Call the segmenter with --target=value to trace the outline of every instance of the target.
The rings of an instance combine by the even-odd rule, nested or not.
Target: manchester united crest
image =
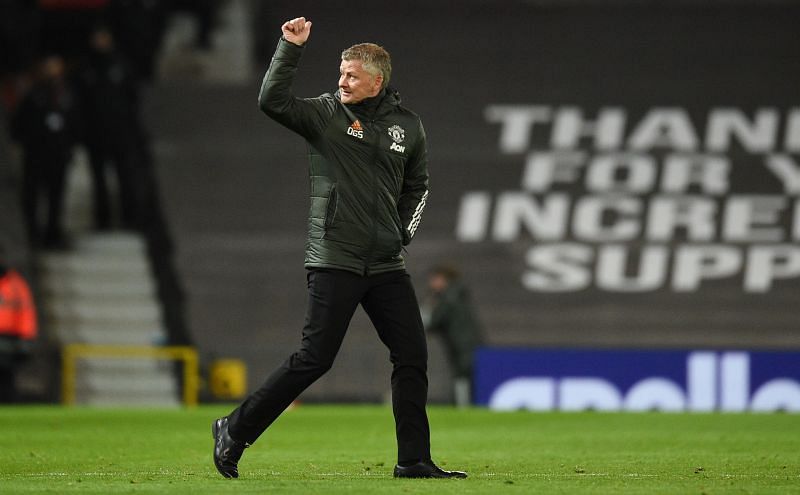
[[[404,141],[405,136],[405,132],[403,128],[398,125],[394,125],[388,128],[388,134],[394,142],[398,144]]]

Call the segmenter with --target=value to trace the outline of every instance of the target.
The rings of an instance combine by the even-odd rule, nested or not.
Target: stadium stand
[[[728,275],[700,281],[698,289],[681,292],[670,286],[675,270],[670,266],[661,285],[638,293],[603,289],[595,278],[600,262],[586,262],[588,282],[581,290],[537,291],[525,287],[525,276],[534,272],[535,247],[552,243],[578,244],[582,254],[611,243],[582,239],[570,217],[564,233],[543,239],[530,233],[532,221],[519,215],[506,225],[495,208],[502,198],[536,198],[524,176],[531,152],[553,151],[555,114],[592,123],[602,108],[622,109],[627,117],[625,136],[653,110],[672,108],[696,125],[701,143],[693,152],[719,151],[735,164],[729,189],[708,199],[723,204],[731,195],[781,195],[780,183],[758,170],[764,154],[799,151],[785,133],[776,136],[772,148],[751,153],[739,141],[722,151],[706,149],[706,120],[712,112],[733,110],[747,129],[758,127],[754,114],[765,108],[781,119],[778,132],[787,130],[800,78],[796,45],[797,5],[787,0],[670,0],[539,0],[495,2],[472,0],[457,3],[436,0],[384,4],[354,1],[343,11],[337,2],[286,1],[230,2],[215,35],[220,50],[204,55],[183,51],[191,30],[181,19],[167,35],[158,77],[143,99],[145,120],[153,145],[166,234],[174,239],[175,280],[186,289],[186,333],[176,337],[167,314],[181,305],[164,299],[164,282],[143,275],[164,253],[149,246],[149,260],[140,259],[145,241],[124,236],[79,239],[78,250],[92,255],[91,268],[102,280],[127,278],[139,281],[118,290],[133,298],[122,307],[140,307],[144,323],[115,322],[115,328],[146,328],[145,332],[125,334],[126,343],[193,343],[206,364],[217,358],[239,358],[247,362],[249,384],[258,383],[298,345],[306,294],[303,254],[307,208],[306,148],[302,140],[258,113],[255,96],[284,19],[304,14],[314,21],[314,36],[303,58],[295,93],[306,97],[335,90],[339,50],[364,39],[381,42],[394,56],[393,83],[425,123],[430,146],[431,198],[418,234],[406,257],[421,298],[427,269],[445,260],[463,267],[485,326],[488,344],[497,347],[651,349],[800,349],[795,303],[798,279],[790,267],[761,294],[743,290],[744,262]],[[379,401],[389,392],[389,358],[365,315],[359,309],[333,369],[301,397],[309,401]],[[503,150],[504,122],[493,109],[504,104],[547,113],[518,149]],[[469,193],[482,194],[492,205],[474,239],[462,233],[462,206]],[[430,346],[431,401],[450,399],[447,364],[436,340]],[[46,281],[45,293],[76,293],[75,287],[93,286],[89,296],[98,297],[94,282]],[[591,157],[606,151],[594,145],[590,124],[571,149]],[[553,189],[575,203],[593,192],[577,182]],[[52,264],[86,266],[77,253],[43,261],[48,273],[63,273]],[[788,237],[786,253],[797,247],[788,207],[775,224]],[[716,231],[710,240],[728,254],[746,252],[746,243],[721,239]],[[672,257],[687,243],[685,232],[662,242]],[[621,243],[638,256],[648,241],[641,235]],[[67,342],[77,333],[90,340],[94,323],[79,329],[65,325]],[[644,152],[660,162],[676,148],[664,147]],[[657,189],[628,195],[647,204],[660,193]],[[241,57],[252,53],[257,58],[251,71]],[[635,261],[628,260],[625,274],[635,279]],[[123,269],[110,277],[100,265]],[[156,293],[162,305],[142,302]],[[22,236],[18,220],[12,219],[13,233]],[[121,332],[97,340],[122,339]],[[258,43],[247,47],[248,32]],[[2,215],[16,215],[12,206]]]
[[[753,7],[753,2],[612,2],[474,2],[454,13],[450,2],[412,2],[389,6],[359,4],[347,10],[314,2],[273,2],[254,20],[260,56],[256,71],[264,72],[282,20],[302,13],[314,21],[314,35],[304,55],[295,90],[296,95],[313,96],[334,89],[339,49],[363,40],[378,40],[394,54],[393,82],[410,106],[421,113],[430,140],[431,196],[419,234],[409,249],[408,264],[421,292],[426,269],[445,258],[465,267],[492,346],[637,348],[742,347],[776,348],[799,345],[790,313],[774,310],[791,304],[793,280],[776,288],[768,298],[744,296],[740,280],[713,280],[699,293],[677,293],[666,287],[639,294],[614,293],[595,287],[559,294],[526,290],[521,282],[534,241],[526,232],[508,241],[460,242],[456,236],[461,198],[470,190],[495,195],[519,190],[526,153],[506,154],[499,151],[500,124],[485,117],[493,103],[584,108],[589,119],[603,106],[622,106],[630,113],[630,127],[653,106],[684,106],[701,123],[712,106],[740,105],[746,113],[759,103],[784,108],[791,104],[798,67],[784,56],[793,44],[791,21],[798,13],[780,2]],[[178,269],[187,287],[189,328],[205,357],[239,356],[248,363],[250,383],[257,383],[296,346],[302,324],[305,289],[302,259],[307,205],[305,147],[301,140],[259,114],[255,102],[259,80],[242,87],[214,87],[187,82],[158,85],[148,101],[170,225],[175,229]],[[358,313],[334,368],[303,396],[306,400],[378,400],[388,388],[388,358],[363,314]],[[445,359],[434,341],[430,359],[433,401],[447,399]],[[538,128],[534,149],[548,150],[549,127]],[[768,52],[786,62],[780,70],[761,54]],[[753,179],[736,178],[736,186],[746,191]],[[577,187],[564,190],[578,199],[584,192]],[[562,240],[578,243],[570,230]],[[768,86],[768,96],[759,101],[757,94]],[[749,160],[738,150],[733,151],[736,160]],[[399,29],[386,30],[388,17]],[[630,243],[637,250],[644,241],[637,239]]]

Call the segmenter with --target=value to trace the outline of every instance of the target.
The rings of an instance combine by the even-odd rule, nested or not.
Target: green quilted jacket
[[[342,104],[337,94],[324,94],[315,98],[297,98],[292,93],[292,84],[304,48],[281,39],[263,81],[259,96],[259,106],[269,117],[305,138],[309,146],[310,203],[305,259],[305,268],[336,268],[364,275],[403,269],[402,247],[410,242],[416,232],[428,195],[428,179],[425,132],[418,116],[402,106],[397,92],[387,88],[374,98],[355,104]]]

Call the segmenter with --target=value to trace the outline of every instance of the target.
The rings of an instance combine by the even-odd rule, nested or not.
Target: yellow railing
[[[199,377],[199,365],[197,352],[193,347],[185,346],[166,346],[162,347],[148,346],[74,344],[73,344],[68,344],[63,347],[62,354],[63,358],[62,369],[62,404],[67,405],[74,405],[76,398],[76,360],[87,358],[104,358],[125,359],[148,358],[162,360],[174,360],[183,362],[183,403],[187,406],[196,406],[198,401]]]

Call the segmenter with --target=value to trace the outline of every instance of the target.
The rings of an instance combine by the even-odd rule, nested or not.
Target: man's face
[[[338,84],[340,91],[340,98],[343,103],[350,104],[357,103],[367,98],[375,96],[379,93],[382,80],[380,75],[374,76],[365,70],[360,60],[342,60],[340,67],[340,76]]]

